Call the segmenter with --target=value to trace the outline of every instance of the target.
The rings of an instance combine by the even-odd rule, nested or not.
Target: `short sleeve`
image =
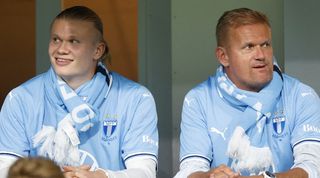
[[[1,110],[0,117],[0,154],[6,154],[18,156],[28,156],[29,152],[29,142],[26,135],[25,131],[26,131],[25,127],[24,118],[28,117],[27,113],[25,112],[26,108],[23,108],[23,103],[27,102],[24,101],[15,91],[15,89],[9,93],[6,98]]]
[[[129,104],[135,107],[130,106],[132,115],[132,121],[125,124],[130,124],[125,134],[122,149],[124,161],[133,156],[140,155],[152,155],[157,161],[158,151],[158,139],[157,119],[157,115],[155,103],[154,99],[152,95],[145,87],[141,87],[134,98],[137,100],[136,104]]]
[[[191,90],[185,97],[183,105],[181,125],[180,144],[180,162],[186,158],[193,157],[201,157],[207,159],[210,163],[212,159],[212,147],[211,142],[208,131],[206,119],[205,111],[203,111],[203,102],[201,102],[203,97],[199,97],[196,92]]]
[[[301,83],[298,86],[298,91],[296,94],[296,102],[294,103],[297,110],[296,113],[294,125],[292,133],[292,139],[291,141],[293,146],[305,141],[311,141],[320,142],[320,101],[318,96],[314,90],[308,86]]]

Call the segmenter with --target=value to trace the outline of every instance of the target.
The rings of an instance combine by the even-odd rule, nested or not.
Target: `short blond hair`
[[[74,6],[66,9],[65,9],[56,16],[53,21],[51,25],[57,20],[61,19],[68,20],[79,20],[87,22],[91,22],[94,26],[99,32],[100,43],[101,42],[103,42],[105,45],[104,53],[103,54],[100,58],[101,61],[104,62],[110,62],[111,58],[111,56],[109,52],[109,48],[108,45],[103,36],[104,36],[103,29],[103,24],[101,18],[91,9],[85,6]]]
[[[237,8],[239,9],[235,9],[228,11],[224,12],[224,14],[220,17],[216,26],[216,35],[217,45],[219,46],[223,46],[227,39],[229,34],[228,34],[230,29],[232,28],[236,28],[244,25],[261,24],[265,24],[271,28],[268,17],[264,14],[258,11],[253,10],[248,8]]]

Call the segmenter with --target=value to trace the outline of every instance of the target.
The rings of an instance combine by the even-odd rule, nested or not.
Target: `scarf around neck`
[[[231,166],[235,171],[249,170],[250,173],[262,171],[272,166],[272,155],[270,149],[267,145],[267,140],[266,121],[271,118],[271,113],[273,113],[279,100],[281,93],[283,84],[281,75],[276,69],[273,73],[273,78],[268,85],[258,92],[253,92],[242,90],[236,87],[228,77],[224,71],[222,66],[219,66],[216,73],[217,90],[220,97],[232,106],[242,111],[242,116],[241,120],[233,121],[226,134],[230,139],[228,146],[227,155],[234,160]],[[276,64],[274,68],[277,68]]]
[[[96,124],[99,122],[99,108],[106,96],[111,86],[112,79],[104,65],[99,62],[96,73],[91,80],[83,84],[78,89],[74,90],[54,72],[53,68],[50,68],[46,76],[45,83],[45,113],[42,130],[41,130],[33,137],[33,146],[38,149],[38,155],[48,157],[61,166],[66,165],[79,166],[80,158],[80,153],[78,147],[80,143],[79,133],[86,132]]]

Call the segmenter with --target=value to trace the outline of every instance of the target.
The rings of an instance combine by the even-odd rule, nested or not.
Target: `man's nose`
[[[263,47],[257,45],[255,48],[255,57],[256,59],[260,59],[260,60],[265,58],[265,54],[263,48]]]
[[[61,43],[58,48],[58,53],[62,54],[66,54],[70,52],[69,51],[68,44],[65,42],[61,42]]]

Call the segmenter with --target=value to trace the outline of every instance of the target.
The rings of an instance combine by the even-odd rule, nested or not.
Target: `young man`
[[[100,18],[89,8],[81,6],[76,6],[63,10],[53,21],[51,27],[51,39],[49,45],[49,54],[52,67],[47,72],[28,81],[11,91],[8,95],[2,108],[0,116],[0,170],[3,175],[11,163],[19,157],[38,156],[48,157],[64,168],[65,176],[69,178],[74,177],[110,177],[122,178],[127,177],[155,177],[156,173],[158,142],[157,117],[155,103],[151,93],[144,87],[123,77],[115,72],[109,72],[101,61],[108,53],[108,48],[103,36],[103,27]]]
[[[216,56],[220,63],[215,75],[193,89],[186,95],[182,115],[181,130],[180,169],[175,178],[185,177],[194,178],[212,177],[216,178],[223,177],[234,178],[239,177],[268,178],[272,177],[283,178],[287,177],[294,178],[315,178],[320,177],[320,102],[316,93],[308,86],[285,74],[281,73],[273,58],[271,28],[267,17],[262,13],[246,8],[241,8],[225,12],[219,19],[216,29],[217,44]]]

